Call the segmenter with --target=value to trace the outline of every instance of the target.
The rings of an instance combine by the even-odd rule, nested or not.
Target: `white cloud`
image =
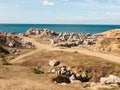
[[[53,6],[54,4],[54,3],[48,0],[44,0],[43,3],[43,5],[48,6]]]

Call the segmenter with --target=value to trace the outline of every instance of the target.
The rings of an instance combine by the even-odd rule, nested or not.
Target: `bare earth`
[[[29,56],[31,56],[31,55],[36,53],[42,50],[57,51],[65,51],[70,52],[77,51],[82,54],[93,56],[103,58],[105,60],[112,61],[113,62],[120,63],[120,57],[118,56],[116,56],[108,54],[97,52],[91,51],[86,49],[80,48],[65,48],[63,49],[59,47],[54,47],[49,45],[41,44],[33,39],[29,38],[23,37],[23,41],[25,42],[29,42],[28,41],[33,43],[35,45],[36,49],[37,50],[34,50],[23,55],[21,55],[10,62],[14,63],[18,63],[22,62],[22,58]]]

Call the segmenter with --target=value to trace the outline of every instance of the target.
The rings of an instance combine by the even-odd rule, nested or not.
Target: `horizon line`
[[[47,24],[48,25],[120,25],[120,24],[94,24],[96,23],[88,24],[84,24],[86,23],[80,24],[76,24],[72,23],[74,24],[70,23],[63,23],[65,24],[59,23],[61,24],[57,23],[56,24],[54,23],[0,23],[1,24],[32,24],[30,25],[34,24],[39,25],[39,24],[43,25]]]

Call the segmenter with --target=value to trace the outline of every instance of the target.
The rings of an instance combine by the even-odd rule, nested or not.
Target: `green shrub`
[[[32,71],[36,74],[41,74],[45,72],[41,71],[38,69],[33,68]]]

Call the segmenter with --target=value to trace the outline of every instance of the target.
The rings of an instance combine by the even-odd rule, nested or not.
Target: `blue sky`
[[[0,0],[0,23],[23,23],[40,24],[120,24],[120,0]]]

